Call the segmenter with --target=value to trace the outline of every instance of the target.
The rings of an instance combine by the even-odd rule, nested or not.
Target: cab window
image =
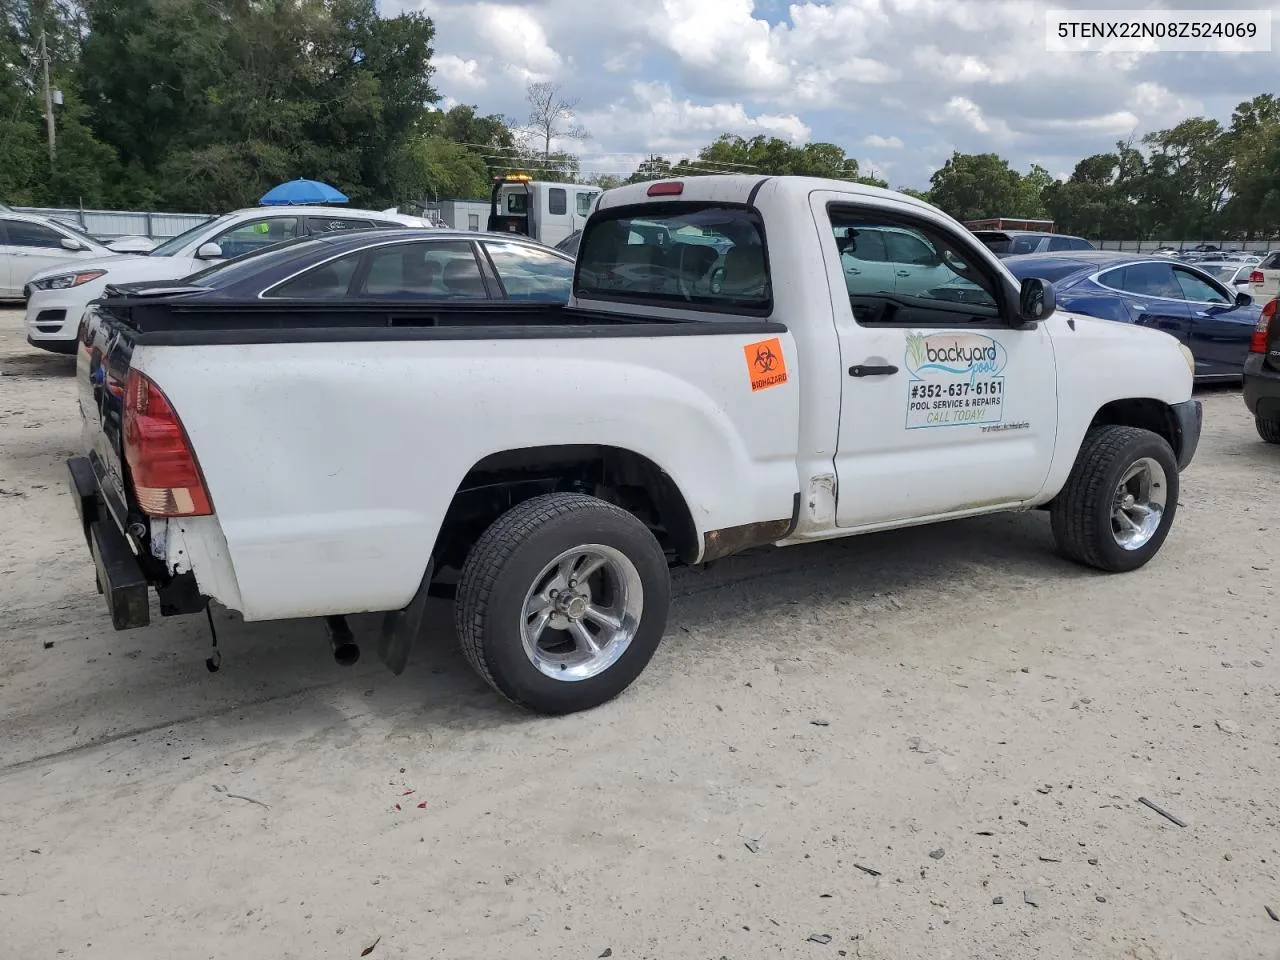
[[[584,217],[589,215],[592,204],[597,194],[590,192],[578,192],[576,195],[576,202],[575,211],[578,216]]]
[[[939,229],[878,214],[865,214],[836,207],[830,211],[830,224],[854,320],[863,325],[959,326],[998,321],[1001,317],[997,282],[973,252]]]
[[[579,249],[575,294],[585,299],[616,300],[670,306],[683,306],[713,314],[767,316],[772,308],[772,292],[760,215],[743,207],[681,203],[662,207],[649,206],[632,216],[625,209],[594,215],[585,227]]]
[[[561,216],[567,214],[567,194],[565,188],[550,188],[548,191],[548,214],[556,216]]]

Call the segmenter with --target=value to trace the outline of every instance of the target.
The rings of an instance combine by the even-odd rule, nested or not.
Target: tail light
[[[1250,353],[1266,353],[1270,324],[1275,318],[1280,298],[1274,298],[1263,307],[1259,318],[1255,325],[1252,335],[1249,349]]]
[[[140,508],[147,515],[165,517],[210,515],[213,511],[206,486],[186,433],[173,407],[158,386],[142,373],[130,369],[126,383],[123,424],[124,454],[129,467],[135,495]]]
[[[1265,276],[1261,270],[1252,270],[1249,276],[1249,283],[1253,285],[1262,285],[1265,281]]]

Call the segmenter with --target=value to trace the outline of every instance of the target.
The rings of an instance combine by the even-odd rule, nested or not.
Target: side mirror
[[[1033,277],[1022,280],[1019,301],[1019,319],[1026,323],[1041,323],[1053,314],[1056,308],[1056,293],[1053,284],[1049,281]]]
[[[1238,292],[1235,299],[1235,306],[1240,307],[1248,306],[1253,303],[1253,299],[1250,294],[1243,292]]]
[[[211,242],[200,245],[196,253],[197,259],[222,259],[223,253],[221,248],[217,243]]]
[[[78,240],[68,237],[62,237],[60,241],[62,248],[71,251],[80,251],[86,249],[84,245]]]

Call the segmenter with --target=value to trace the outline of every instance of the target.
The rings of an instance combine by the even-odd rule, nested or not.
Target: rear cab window
[[[713,204],[675,203],[620,208],[598,212],[587,224],[580,243],[574,296],[587,300],[622,301],[737,315],[767,316],[772,311],[772,294],[763,227],[759,214],[743,206]]]

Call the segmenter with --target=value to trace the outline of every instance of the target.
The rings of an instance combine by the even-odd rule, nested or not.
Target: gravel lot
[[[0,311],[0,918],[9,957],[270,959],[327,957],[416,958],[1007,958],[1252,959],[1280,956],[1280,895],[1276,792],[1280,779],[1280,668],[1273,605],[1280,523],[1274,492],[1280,453],[1259,441],[1235,390],[1206,392],[1206,436],[1183,484],[1181,510],[1163,552],[1146,569],[1124,577],[1090,574],[1054,556],[1044,514],[988,518],[733,559],[704,574],[679,573],[669,637],[641,681],[613,705],[565,719],[538,719],[506,707],[462,663],[442,603],[405,676],[391,677],[372,654],[347,671],[333,665],[317,622],[246,625],[219,611],[223,671],[207,674],[204,618],[159,619],[146,631],[112,632],[65,486],[63,459],[79,450],[71,361],[26,346],[19,312]],[[1182,829],[1136,802],[1142,795],[1187,822]]]

